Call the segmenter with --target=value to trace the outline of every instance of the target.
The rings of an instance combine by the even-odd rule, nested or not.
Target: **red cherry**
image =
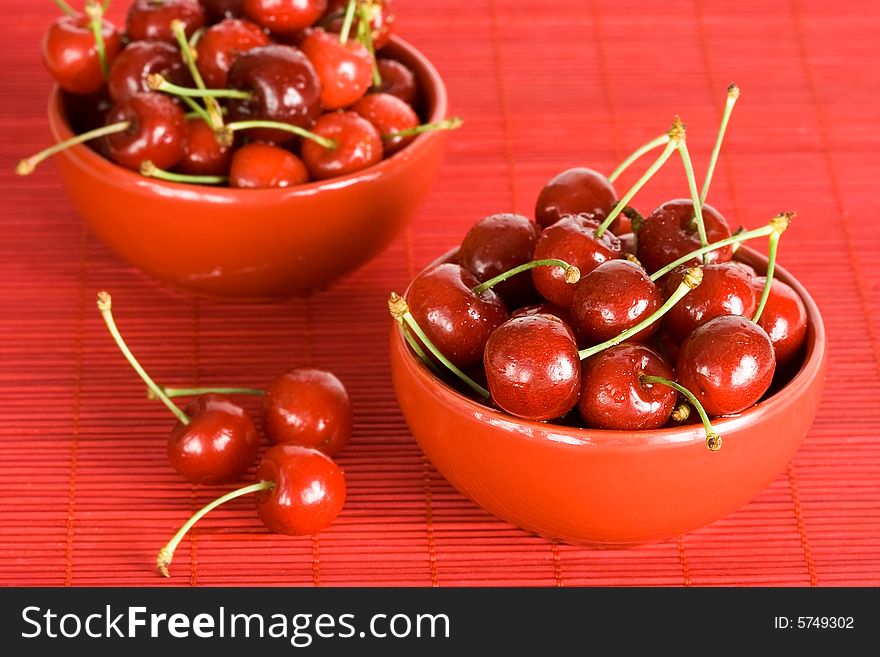
[[[378,93],[386,93],[398,97],[410,106],[415,106],[419,95],[418,82],[413,72],[403,64],[395,60],[384,58],[377,58],[377,67],[381,80],[381,84],[373,90]]]
[[[350,109],[370,122],[383,137],[383,148],[385,156],[394,154],[410,143],[417,136],[393,137],[387,137],[393,133],[418,127],[420,121],[418,116],[410,106],[395,96],[382,93],[375,93],[362,96]]]
[[[617,193],[604,175],[587,168],[572,168],[557,175],[545,185],[539,194],[536,205],[535,216],[537,223],[543,227],[551,226],[565,216],[582,213],[600,213],[606,217],[617,203]]]
[[[221,89],[227,86],[228,74],[234,60],[242,53],[270,43],[268,35],[258,26],[248,21],[231,18],[227,18],[207,29],[196,44],[196,63],[207,87]]]
[[[345,478],[342,470],[325,454],[312,448],[291,444],[280,444],[272,447],[265,453],[258,467],[256,477],[260,481],[270,481],[275,483],[274,488],[258,492],[256,496],[257,511],[262,522],[273,532],[291,535],[305,535],[317,533],[332,524],[343,508],[346,496]]]
[[[709,414],[717,416],[735,414],[755,404],[763,395],[771,384],[776,364],[772,342],[764,330],[749,319],[740,316],[724,315],[713,319],[696,328],[681,346],[676,366],[679,382],[696,396]]]
[[[278,377],[267,387],[262,406],[262,417],[264,430],[272,443],[293,443],[315,448],[331,457],[347,445],[351,436],[353,420],[351,403],[347,392],[341,381],[329,371],[312,368],[297,368]]]
[[[233,156],[233,149],[218,139],[215,130],[202,119],[197,117],[187,120],[185,135],[183,141],[183,155],[175,170],[188,175],[209,176],[224,176],[228,174]]]
[[[81,134],[104,126],[106,118],[113,106],[113,102],[107,93],[106,88],[101,91],[93,94],[76,94],[66,93],[62,95],[63,109],[65,115],[74,134]],[[100,140],[91,144],[96,149],[102,144]]]
[[[637,257],[648,272],[654,272],[683,256],[700,248],[700,238],[696,227],[692,221],[694,215],[693,202],[689,199],[677,199],[665,203],[658,207],[642,222],[637,235]],[[708,244],[728,238],[731,234],[727,222],[721,214],[710,205],[702,205],[702,212]],[[729,261],[733,256],[730,245],[707,253],[706,264]],[[692,262],[698,262],[696,258]]]
[[[167,452],[169,462],[180,475],[193,483],[208,484],[230,483],[238,480],[256,459],[259,449],[259,435],[253,422],[245,411],[228,397],[216,394],[205,394],[194,399],[186,406],[185,413],[191,419],[188,425],[177,423],[169,438]]]
[[[470,228],[463,241],[458,253],[458,263],[473,274],[479,282],[484,282],[507,271],[532,260],[533,255],[539,232],[536,224],[522,215],[503,213],[483,218]],[[511,308],[536,300],[537,294],[528,271],[524,272],[498,284],[493,288]]]
[[[575,290],[571,306],[571,313],[576,334],[586,344],[596,344],[604,342],[635,326],[655,312],[662,304],[662,297],[657,287],[640,266],[627,260],[618,259],[606,261],[581,278]],[[639,332],[633,339],[644,340],[654,333],[658,326],[657,322]]]
[[[327,0],[244,0],[244,12],[251,20],[275,33],[282,34],[291,33],[310,26],[319,20],[327,7]]]
[[[378,50],[384,47],[390,40],[393,30],[395,19],[391,0],[367,0],[366,9],[370,17],[371,32],[374,49]],[[344,16],[349,0],[329,0],[326,16],[323,22],[329,31],[337,33],[341,31]],[[352,33],[356,34],[359,21],[359,13],[356,11],[352,29]],[[364,5],[364,1],[359,1],[357,5]]]
[[[782,366],[792,361],[799,352],[805,341],[807,330],[807,313],[805,305],[797,293],[786,283],[774,278],[771,283],[769,297],[760,317],[758,323],[767,333],[773,345],[778,366]],[[752,281],[757,300],[762,295],[766,281],[766,277],[755,277]]]
[[[475,276],[457,264],[445,263],[429,268],[421,273],[412,281],[406,299],[412,316],[438,350],[456,366],[465,369],[482,361],[486,343],[491,333],[507,319],[507,310],[501,298],[491,289],[477,295],[471,290],[480,283]]]
[[[509,319],[493,331],[486,345],[483,361],[489,390],[494,401],[501,408],[515,416],[536,421],[548,420],[563,416],[577,404],[580,387],[580,361],[574,337],[563,321],[552,315],[536,314]]]
[[[125,100],[136,94],[150,92],[146,77],[157,72],[173,83],[188,86],[191,82],[190,74],[181,58],[179,50],[170,44],[157,41],[136,41],[128,45],[118,56],[111,67],[108,79],[109,95],[117,102]]]
[[[229,183],[231,187],[242,188],[281,188],[303,184],[309,181],[308,171],[300,158],[283,148],[269,144],[253,142],[235,150],[231,165]]]
[[[641,379],[641,375],[658,376],[672,381],[675,377],[672,369],[661,356],[647,346],[635,343],[625,343],[610,348],[584,361],[580,397],[578,407],[580,414],[587,426],[603,429],[622,430],[646,430],[659,428],[666,423],[675,407],[677,392],[671,388],[660,384],[646,384]]]
[[[285,122],[308,130],[320,114],[320,82],[311,63],[302,52],[291,46],[271,44],[246,51],[235,59],[228,73],[228,86],[234,89],[250,92],[254,96],[249,100],[233,99],[228,101],[229,116],[232,121],[263,120]],[[253,139],[282,143],[292,137],[291,133],[272,129],[256,129],[247,131]]]
[[[225,18],[235,18],[240,17],[243,13],[244,0],[198,0],[205,10],[205,12],[209,23],[215,23]]]
[[[312,178],[319,180],[347,175],[361,170],[382,160],[382,138],[370,122],[353,112],[339,112],[323,114],[311,129],[313,133],[337,142],[335,148],[327,148],[311,140],[305,140],[301,147],[301,156]]]
[[[175,102],[165,95],[154,93],[143,93],[131,97],[115,105],[107,118],[107,125],[129,122],[129,126],[126,130],[106,137],[106,146],[111,157],[116,163],[131,169],[138,170],[144,161],[152,161],[159,169],[171,169],[183,158],[186,127],[186,119],[183,111]]]
[[[552,315],[561,319],[572,332],[574,335],[573,322],[570,312],[550,302],[544,301],[539,303],[524,306],[517,308],[511,312],[511,318],[529,316],[539,314],[545,314]]]
[[[597,239],[594,234],[600,223],[592,216],[585,214],[567,216],[543,230],[536,245],[533,258],[538,259],[556,258],[578,267],[583,277],[603,262],[621,257],[621,242],[609,231],[605,231],[601,237]],[[531,271],[535,287],[548,300],[565,308],[570,308],[575,292],[575,286],[566,283],[562,267],[540,267]]]
[[[98,92],[106,83],[95,39],[90,27],[91,20],[85,13],[70,16],[62,16],[54,21],[42,40],[42,55],[44,63],[53,79],[66,91],[77,94],[89,94]],[[112,63],[122,48],[120,34],[110,22],[101,20],[101,29],[108,66]]]
[[[363,44],[351,39],[342,44],[338,36],[318,28],[310,31],[299,46],[312,63],[321,82],[321,102],[324,109],[331,110],[343,108],[355,102],[365,94],[372,82],[373,57]]]
[[[205,15],[203,7],[195,0],[134,0],[129,9],[126,22],[126,31],[128,38],[132,41],[165,41],[171,43],[177,42],[170,24],[175,20],[179,20],[183,23],[186,36],[190,37],[194,32],[205,24]]]

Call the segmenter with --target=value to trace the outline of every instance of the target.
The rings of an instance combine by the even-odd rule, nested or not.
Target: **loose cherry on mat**
[[[510,319],[494,330],[487,341],[483,362],[491,398],[501,408],[515,416],[535,421],[542,421],[562,417],[576,405],[580,391],[580,365],[577,346],[573,335],[567,325],[555,315],[535,314]]]
[[[576,215],[582,213],[608,215],[617,202],[617,195],[613,187],[603,175],[593,170],[585,168],[574,168],[562,172],[551,179],[542,189],[536,202],[535,217],[538,224],[544,228],[551,225],[568,215]]]
[[[203,517],[213,509],[231,500],[254,493],[258,516],[265,526],[276,533],[298,536],[314,534],[330,526],[340,513],[345,503],[346,491],[344,472],[327,455],[311,448],[289,444],[275,445],[264,453],[256,472],[256,482],[223,495],[196,512],[158,553],[156,561],[157,568],[162,575],[168,577],[175,550],[188,531]]]
[[[383,153],[381,136],[371,123],[354,112],[345,112],[340,111],[323,114],[312,127],[313,133],[325,139],[335,142],[335,146],[329,148],[313,140],[305,141],[301,148],[301,156],[312,178],[318,180],[347,175],[359,171],[380,161]]]
[[[363,96],[371,85],[374,61],[372,55],[365,45],[352,39],[342,42],[338,35],[317,28],[310,31],[300,44],[300,49],[309,58],[321,82],[321,104],[325,110],[334,110],[349,106]]]
[[[806,340],[807,328],[807,314],[805,306],[797,292],[785,283],[773,278],[767,302],[757,323],[766,331],[773,345],[777,363],[781,367],[791,362],[798,353]],[[766,277],[756,277],[752,281],[756,294],[762,294],[766,283]]]
[[[206,176],[228,176],[233,158],[234,149],[217,138],[215,130],[200,117],[187,119],[185,136],[183,142],[183,155],[176,167],[177,172],[189,175]]]
[[[244,0],[244,13],[251,20],[274,33],[281,34],[290,34],[312,25],[320,19],[327,7],[327,0]]]
[[[196,63],[206,85],[211,88],[226,88],[229,71],[235,59],[242,53],[270,43],[269,36],[258,26],[248,21],[232,18],[227,18],[205,30],[196,44],[195,49],[197,54]]]
[[[167,452],[169,462],[176,471],[191,482],[205,484],[228,483],[239,479],[255,460],[259,450],[259,435],[253,422],[244,410],[229,398],[221,395],[207,394],[194,399],[187,407],[186,411],[181,411],[150,377],[132,354],[119,332],[112,314],[112,301],[108,292],[99,292],[97,303],[108,330],[125,358],[150,389],[178,419],[178,423],[173,429],[169,437]]]
[[[394,154],[410,143],[416,137],[412,135],[405,137],[393,134],[416,128],[420,124],[420,119],[412,107],[395,96],[384,93],[372,93],[362,97],[353,104],[350,109],[370,122],[383,137],[383,149],[386,156]]]
[[[119,55],[112,64],[107,82],[110,95],[117,102],[125,100],[136,94],[150,91],[147,80],[151,74],[160,74],[174,84],[187,85],[191,82],[189,74],[177,48],[167,42],[155,41],[136,41],[129,44]]]
[[[253,142],[235,150],[230,169],[229,181],[231,187],[257,189],[291,187],[309,182],[309,174],[302,160],[290,151],[276,145]]]
[[[128,38],[132,41],[164,41],[175,44],[176,39],[171,28],[172,21],[177,20],[182,21],[185,27],[186,36],[191,37],[193,33],[205,24],[205,13],[203,7],[195,0],[133,0],[128,12],[126,22],[126,31]]]
[[[399,98],[411,106],[416,106],[419,96],[418,82],[414,73],[402,63],[396,60],[379,57],[376,62],[379,74],[381,78],[381,84],[373,88],[373,92],[390,94]]]

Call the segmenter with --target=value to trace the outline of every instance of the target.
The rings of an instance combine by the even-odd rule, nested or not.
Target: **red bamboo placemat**
[[[452,137],[440,179],[416,221],[383,255],[330,290],[309,299],[266,305],[230,305],[176,295],[119,260],[81,227],[50,164],[25,180],[11,174],[16,161],[49,141],[44,105],[50,84],[39,60],[39,40],[56,12],[51,2],[8,0],[1,52],[5,75],[0,120],[3,237],[0,241],[0,585],[773,585],[880,585],[880,274],[874,266],[880,256],[878,131],[880,6],[869,0],[830,4],[821,2],[577,1],[399,0],[399,32],[430,56],[447,81],[453,112],[466,117],[465,127]],[[455,492],[422,456],[396,408],[387,363],[387,293],[402,289],[414,271],[460,240],[470,223],[489,213],[511,210],[529,214],[542,183],[563,168],[583,164],[606,171],[681,114],[689,126],[689,145],[699,171],[705,166],[728,82],[743,88],[710,197],[734,225],[759,226],[781,209],[798,209],[799,217],[782,242],[781,262],[808,286],[824,313],[830,344],[829,378],[819,415],[795,460],[763,494],[731,516],[671,542],[626,550],[602,551],[554,544],[494,519]],[[151,402],[109,339],[94,307],[94,294],[104,287],[112,292],[121,329],[153,375],[166,384],[220,383],[262,386],[287,366],[310,363],[332,369],[347,383],[357,410],[353,444],[339,457],[347,472],[350,500],[336,524],[316,538],[278,537],[265,531],[246,499],[220,510],[200,525],[176,556],[173,580],[159,579],[152,567],[155,552],[196,506],[213,497],[213,491],[184,484],[165,463],[164,444],[173,418]],[[638,198],[642,210],[686,191],[681,171],[670,165]],[[112,16],[120,16],[127,4],[116,0]]]

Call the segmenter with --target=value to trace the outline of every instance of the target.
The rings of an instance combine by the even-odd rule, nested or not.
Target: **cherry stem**
[[[216,127],[212,118],[204,108],[191,98],[185,97],[181,97],[181,100],[193,111],[186,114],[185,118],[189,119],[190,118],[197,117],[205,121],[207,125],[213,129]]]
[[[368,7],[365,3],[360,6],[360,18],[359,29],[360,39],[367,49],[372,59],[372,78],[373,86],[378,87],[383,83],[379,72],[372,34],[372,30]]]
[[[401,326],[404,337],[409,345],[422,361],[435,375],[439,376],[440,372],[424,351],[418,341],[413,334],[408,325],[404,323]]]
[[[176,19],[171,22],[171,27],[177,41],[181,55],[187,66],[194,82],[199,90],[205,90],[206,86],[199,70],[196,64],[193,51],[193,47],[187,39],[185,32],[185,24],[180,19]],[[219,104],[215,98],[204,98],[207,114],[210,118],[209,123],[213,128],[218,129],[222,127],[223,123],[222,115]]]
[[[580,280],[580,273],[579,269],[563,260],[557,259],[539,259],[522,264],[485,281],[472,288],[472,292],[478,295],[500,283],[516,275],[540,266],[554,266],[562,268],[566,283],[575,284]]]
[[[203,517],[211,511],[221,505],[232,500],[249,494],[276,488],[276,483],[271,481],[261,481],[232,491],[212,501],[193,514],[164,547],[159,552],[156,559],[156,567],[163,576],[170,577],[169,568],[173,560],[174,553],[180,542],[193,526]]]
[[[261,396],[265,396],[265,391],[261,389],[236,387],[194,387],[190,388],[168,387],[162,387],[162,391],[168,398],[199,396],[205,394],[219,394]],[[152,390],[148,388],[147,398],[154,400],[159,399]]]
[[[662,306],[649,316],[634,326],[624,331],[617,336],[597,345],[583,349],[579,351],[579,358],[583,360],[623,342],[652,324],[662,317],[682,298],[693,289],[699,286],[703,278],[703,271],[698,267],[692,267],[686,273],[678,287]]]
[[[196,30],[188,40],[188,45],[190,49],[194,50],[199,42],[206,31],[206,27],[201,27]]]
[[[405,299],[396,293],[392,293],[389,298],[388,303],[390,315],[402,326],[407,325],[428,349],[439,361],[465,384],[485,399],[490,398],[490,393],[468,376],[444,356],[440,351],[426,335],[410,312]]]
[[[788,226],[795,213],[785,213],[774,218],[771,222],[772,231],[769,236],[768,257],[768,263],[765,276],[765,283],[758,306],[752,321],[756,323],[759,321],[768,300],[774,275],[778,244],[782,234]]]
[[[705,203],[708,193],[722,144],[730,117],[735,104],[740,95],[740,91],[736,84],[731,84],[727,90],[727,96],[724,110],[715,145],[711,155],[706,175],[700,196],[701,204]]]
[[[719,451],[722,445],[722,439],[714,430],[707,414],[701,403],[691,391],[678,383],[662,377],[649,375],[642,373],[639,377],[641,384],[659,384],[667,386],[675,390],[684,395],[697,411],[703,423],[706,435],[706,446],[711,451]]]
[[[343,22],[339,37],[340,43],[344,45],[348,41],[354,17],[357,4],[357,0],[349,0],[348,4],[345,11]]]
[[[88,141],[128,130],[131,126],[130,122],[127,121],[113,124],[82,133],[62,142],[56,144],[38,153],[20,161],[16,168],[16,173],[21,176],[30,175],[42,161],[66,149]]]
[[[148,76],[147,80],[149,88],[155,91],[161,91],[178,96],[196,98],[225,98],[247,100],[253,100],[253,93],[245,91],[230,89],[204,89],[183,87],[167,81],[161,74],[153,73]]]
[[[106,49],[103,37],[103,17],[104,9],[100,3],[95,0],[89,0],[85,6],[85,12],[89,19],[89,27],[94,37],[97,51],[103,76],[106,81],[109,75],[109,65],[107,60]]]
[[[697,226],[701,247],[707,246],[707,238],[702,213],[702,205],[700,200],[691,159],[686,145],[686,141],[683,137],[678,144],[678,148],[685,170],[692,199],[692,203],[694,208],[693,224]],[[705,253],[703,259],[703,264],[707,264]]]
[[[111,335],[125,358],[145,383],[179,420],[184,426],[189,424],[190,418],[165,395],[162,390],[151,378],[133,355],[119,332],[112,314],[112,300],[110,294],[105,291],[100,291],[97,296],[97,304],[100,312]]]
[[[140,172],[143,176],[171,182],[207,185],[218,185],[228,183],[228,177],[224,176],[200,175],[192,175],[173,172],[161,169],[152,162],[148,160],[142,162],[140,166]]]
[[[669,140],[663,152],[621,199],[602,223],[595,231],[595,237],[600,238],[603,234],[636,194],[666,162],[678,146],[679,141],[684,138],[684,126],[677,116],[668,133]]]
[[[403,138],[420,134],[431,131],[450,130],[455,130],[461,127],[463,123],[463,118],[459,116],[453,116],[438,122],[428,123],[381,135],[383,139],[389,139]]]
[[[640,147],[624,160],[608,177],[608,181],[612,183],[630,166],[644,155],[653,150],[669,143],[670,138],[668,133],[663,134]]]
[[[336,141],[309,131],[295,125],[281,122],[264,120],[247,120],[228,124],[217,134],[226,135],[221,141],[231,141],[231,133],[235,131],[260,128],[265,129],[275,129],[288,132],[301,137],[315,142],[323,147],[331,150],[336,149],[338,145]]]
[[[79,13],[71,7],[68,3],[63,0],[54,0],[55,5],[63,12],[68,15],[73,16]]]

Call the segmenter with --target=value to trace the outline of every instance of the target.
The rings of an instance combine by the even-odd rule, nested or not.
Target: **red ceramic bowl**
[[[467,398],[432,375],[410,351],[395,324],[392,331],[391,346],[392,377],[398,401],[414,437],[432,463],[461,492],[489,512],[524,529],[571,543],[620,546],[661,541],[701,527],[734,511],[767,487],[782,471],[798,449],[815,417],[823,385],[826,362],[825,332],[819,310],[805,289],[779,266],[775,275],[798,291],[808,310],[809,324],[804,361],[798,372],[776,393],[738,416],[712,421],[724,442],[718,453],[707,450],[702,424],[640,432],[582,429],[521,420]],[[762,272],[767,259],[744,247],[737,256]]]
[[[385,248],[413,216],[427,194],[440,165],[446,135],[442,132],[423,133],[402,151],[356,174],[286,189],[242,190],[153,181],[116,165],[84,146],[68,149],[55,158],[64,184],[75,208],[96,235],[132,264],[172,285],[207,295],[250,298],[269,298],[305,294],[322,287],[367,262]],[[444,84],[431,63],[409,44],[395,37],[382,54],[400,61],[415,71],[424,99],[426,121],[446,119],[447,102]],[[60,141],[73,135],[64,114],[61,95],[56,89],[49,103],[49,121],[54,138]]]

